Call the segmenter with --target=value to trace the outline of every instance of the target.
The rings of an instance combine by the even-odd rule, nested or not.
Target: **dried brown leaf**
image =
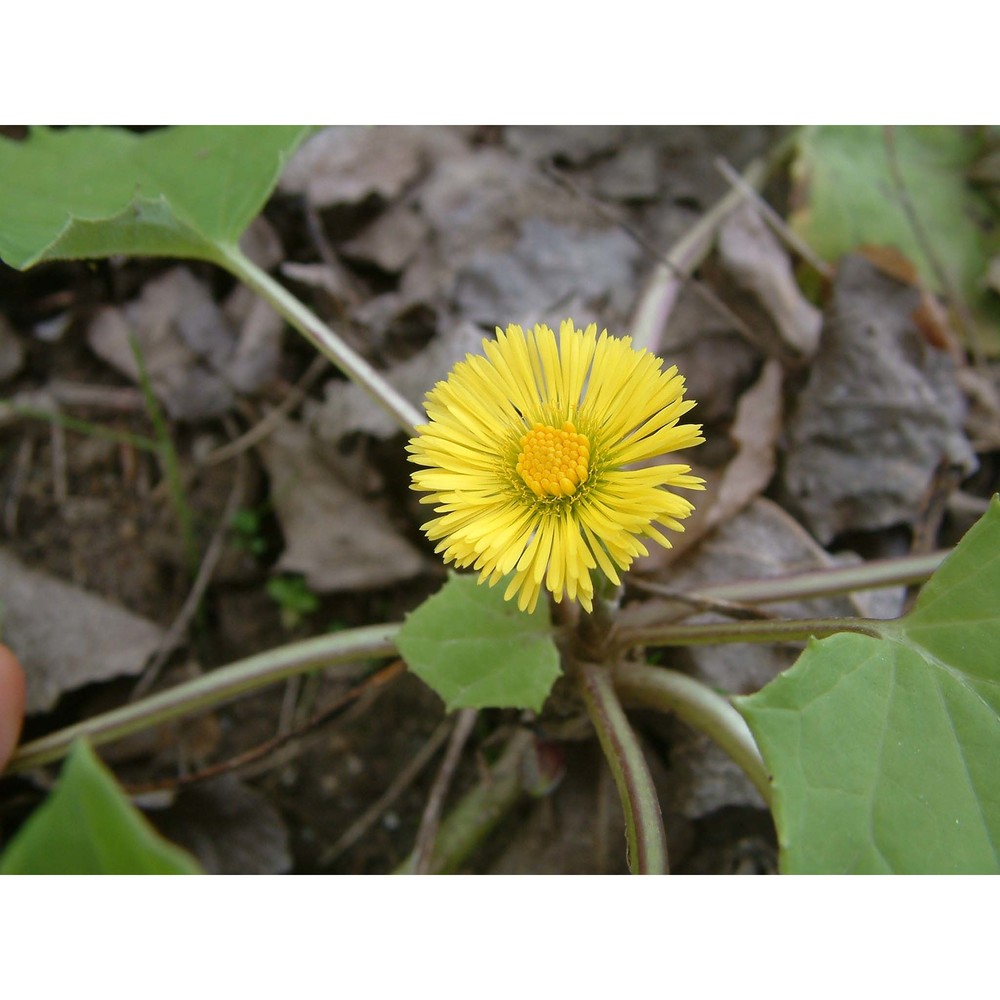
[[[820,349],[788,425],[784,483],[790,498],[821,542],[827,543],[839,533],[851,530],[875,530],[914,520],[922,493],[941,459],[971,472],[977,463],[962,428],[965,407],[950,354],[933,349],[913,323],[913,314],[919,303],[920,291],[884,275],[864,258],[846,257],[839,266]]]
[[[341,250],[345,256],[377,265],[385,271],[393,273],[401,271],[428,241],[429,227],[420,214],[407,204],[393,207],[381,214],[355,238],[343,244]]]
[[[27,673],[28,713],[49,711],[63,694],[91,683],[140,672],[149,656],[159,647],[164,632],[158,625],[78,587],[27,567],[11,554],[0,549],[0,606],[4,608],[3,639],[17,654]]]
[[[720,232],[718,250],[723,266],[742,288],[753,295],[773,321],[781,340],[798,357],[811,358],[817,350],[822,322],[822,315],[802,294],[795,280],[787,252],[751,204],[745,204],[729,215]]]
[[[353,490],[324,459],[324,449],[303,426],[286,421],[258,447],[270,477],[272,501],[287,544],[275,570],[303,574],[311,588],[319,593],[389,586],[417,575],[425,567],[422,555],[398,533],[380,506]]]
[[[279,186],[286,193],[304,194],[315,207],[322,208],[339,204],[356,204],[374,193],[388,200],[399,194],[407,184],[416,178],[422,167],[422,138],[418,129],[406,127],[335,126],[319,133],[302,145],[285,168]]]
[[[128,337],[135,337],[154,391],[172,418],[193,420],[224,414],[234,403],[234,390],[251,391],[273,376],[278,360],[278,342],[282,325],[272,310],[241,288],[237,290],[231,309],[244,317],[239,336],[206,287],[185,268],[176,268],[147,283],[139,297],[120,308],[107,306],[96,313],[88,332],[88,342],[96,354],[135,382],[140,378]]]
[[[714,492],[714,499],[707,514],[705,526],[708,531],[731,518],[766,489],[775,472],[777,441],[781,430],[783,406],[782,394],[783,372],[781,364],[775,359],[769,359],[765,364],[757,381],[740,399],[730,435],[737,449],[734,457],[727,466]]]
[[[614,327],[614,316],[625,317],[632,299],[636,265],[640,256],[639,248],[620,228],[587,232],[534,217],[523,220],[517,242],[510,250],[476,252],[459,271],[453,295],[463,316],[474,322],[505,326],[509,321],[524,324],[546,322],[558,328],[558,322],[569,314],[582,326],[599,315],[601,327]]]

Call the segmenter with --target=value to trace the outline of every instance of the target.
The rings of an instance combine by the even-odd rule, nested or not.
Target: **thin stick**
[[[500,821],[520,800],[524,794],[523,763],[525,756],[534,744],[534,735],[529,731],[519,727],[513,733],[499,759],[484,778],[452,809],[441,824],[436,838],[430,873],[441,874],[455,871]],[[412,852],[395,870],[395,874],[410,874],[413,870],[413,857]]]
[[[131,387],[117,387],[77,382],[72,380],[60,379],[53,379],[46,384],[45,391],[57,404],[69,406],[81,406],[111,410],[117,412],[140,412],[144,407],[141,392]]]
[[[750,604],[759,604],[883,588],[924,581],[931,576],[949,554],[951,550],[940,550],[929,554],[871,561],[857,565],[825,568],[798,573],[783,574],[762,579],[710,585],[697,589],[692,595],[696,598],[706,598]]]
[[[445,756],[431,789],[421,820],[413,852],[413,874],[427,874],[429,871],[442,809],[463,749],[471,734],[478,716],[478,709],[463,709],[458,714]]]
[[[676,614],[675,618],[687,617],[692,611],[715,612],[736,619],[765,619],[774,618],[773,614],[760,608],[736,602],[707,597],[694,592],[683,591],[652,581],[637,578],[629,582],[637,589],[659,595],[682,604],[688,609]]]
[[[269,436],[279,426],[283,419],[296,409],[305,399],[309,390],[329,365],[328,359],[322,355],[317,355],[302,376],[277,406],[240,436],[207,454],[201,461],[201,465],[214,465],[229,460],[244,452]]]
[[[0,401],[0,426],[10,423],[14,417],[45,421],[58,424],[63,427],[89,436],[135,447],[140,450],[156,453],[160,450],[157,442],[144,436],[115,430],[67,415],[57,410],[19,403],[17,400]],[[45,397],[48,402],[52,397]]]
[[[819,257],[805,241],[801,239],[771,207],[751,184],[734,169],[725,158],[720,156],[715,158],[714,165],[731,186],[740,191],[746,200],[751,201],[762,217],[771,227],[775,234],[812,266],[825,280],[832,281],[834,277],[834,269]]]
[[[211,779],[225,773],[240,769],[269,755],[295,739],[300,738],[327,721],[361,696],[382,688],[405,671],[402,661],[395,661],[340,696],[330,705],[324,707],[298,728],[282,733],[233,757],[195,772],[157,782],[126,786],[126,792],[134,795],[177,788]]]
[[[636,345],[653,350],[652,331],[662,329],[677,297],[676,287],[666,287],[665,278],[672,277],[682,286],[691,288],[704,302],[734,325],[752,344],[757,339],[746,323],[709,288],[691,277],[691,273],[710,248],[712,239],[721,222],[743,201],[743,195],[732,191],[705,213],[675,244],[666,254],[612,210],[566,175],[549,165],[544,172],[586,201],[602,216],[619,227],[658,263],[658,268],[649,282],[632,319],[633,340]],[[746,169],[753,183],[763,178],[763,167],[756,161]]]
[[[737,621],[709,624],[676,625],[672,624],[636,626],[619,628],[611,638],[617,648],[623,650],[639,646],[675,646],[718,645],[732,643],[759,643],[804,642],[811,638],[823,638],[847,631],[881,639],[886,622],[859,618],[819,618],[778,620]]]
[[[62,506],[68,498],[68,487],[66,441],[65,430],[59,423],[53,421],[50,425],[52,470],[54,499],[58,505]]]
[[[22,438],[16,454],[13,473],[7,495],[4,502],[3,517],[4,529],[7,535],[13,537],[17,532],[18,519],[20,500],[31,468],[35,445],[31,434],[25,434]]]
[[[382,795],[359,817],[348,828],[335,843],[322,854],[319,861],[320,867],[327,867],[340,855],[351,848],[412,784],[430,762],[447,739],[454,722],[446,717],[438,726],[405,767],[401,769]]]
[[[225,539],[243,496],[242,468],[235,478],[223,512],[211,539],[189,592],[181,609],[168,630],[131,694],[130,701],[135,702],[147,693],[155,682],[160,671],[172,652],[179,644],[196,614],[224,550]]]

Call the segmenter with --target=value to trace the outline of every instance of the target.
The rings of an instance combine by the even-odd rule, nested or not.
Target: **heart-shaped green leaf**
[[[559,656],[544,602],[531,614],[519,611],[516,604],[503,600],[503,586],[492,588],[477,584],[474,577],[454,574],[442,589],[408,616],[395,641],[411,670],[443,698],[449,710],[460,708],[526,708],[540,710],[560,672]]]
[[[899,621],[879,623],[882,638],[845,633],[811,643],[792,669],[737,705],[750,725],[773,778],[775,818],[782,850],[782,871],[793,873],[1000,873],[1000,502],[996,500],[924,587],[913,610]]]
[[[0,874],[199,874],[202,870],[188,854],[161,837],[121,791],[114,778],[84,741],[75,744],[63,768],[56,788],[23,826],[0,858]]]
[[[0,140],[0,259],[21,270],[45,260],[105,257],[112,254],[146,255],[217,259],[217,247],[234,245],[268,198],[288,157],[311,131],[301,126],[187,126],[163,129],[140,135],[114,128],[33,129],[26,141]]]

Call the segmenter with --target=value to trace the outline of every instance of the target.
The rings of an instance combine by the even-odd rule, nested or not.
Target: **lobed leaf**
[[[795,208],[789,219],[791,226],[819,254],[830,262],[863,246],[895,248],[913,265],[925,286],[944,295],[951,290],[941,286],[938,272],[928,255],[928,241],[938,263],[970,307],[978,313],[991,352],[1000,352],[1000,333],[996,296],[986,291],[984,280],[992,253],[996,251],[997,214],[986,198],[969,183],[968,172],[983,151],[983,140],[977,133],[953,126],[895,127],[892,132],[895,157],[906,191],[902,196],[894,179],[883,129],[875,126],[817,126],[804,128],[798,135],[793,169]],[[925,234],[922,240],[903,204],[907,198]]]
[[[994,498],[987,513],[969,532],[924,587],[913,610],[899,621],[878,623],[881,638],[845,633],[811,643],[793,668],[754,695],[736,701],[753,732],[773,778],[775,817],[784,873],[1000,873],[1000,615],[1000,500]]]
[[[140,135],[116,128],[33,129],[24,142],[0,138],[0,258],[21,271],[45,260],[105,257],[114,254],[190,257],[214,260],[216,247],[235,244],[273,190],[285,161],[311,131],[301,126],[179,126]]]
[[[560,672],[559,660],[545,603],[532,614],[519,611],[515,603],[503,600],[503,589],[477,585],[475,577],[453,574],[442,589],[408,616],[396,639],[397,647],[412,671],[441,696],[449,710],[461,708],[524,708],[540,710]]]

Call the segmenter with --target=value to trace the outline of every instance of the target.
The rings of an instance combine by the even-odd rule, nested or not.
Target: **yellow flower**
[[[423,468],[412,473],[412,489],[428,493],[420,502],[436,505],[434,518],[422,527],[444,559],[460,568],[471,566],[492,586],[513,571],[504,598],[518,597],[519,608],[534,610],[543,584],[560,602],[565,594],[591,611],[594,589],[591,571],[599,568],[614,584],[637,556],[648,554],[641,540],[649,537],[667,548],[671,544],[655,525],[679,531],[694,506],[664,487],[705,488],[687,465],[631,466],[703,442],[699,426],[677,422],[695,403],[683,399],[684,381],[674,366],[662,371],[663,361],[644,350],[633,350],[630,337],[598,336],[594,323],[583,332],[566,319],[557,335],[547,326],[537,325],[526,334],[515,324],[483,343],[485,357],[468,354],[425,398],[429,421],[409,443],[410,460]]]

